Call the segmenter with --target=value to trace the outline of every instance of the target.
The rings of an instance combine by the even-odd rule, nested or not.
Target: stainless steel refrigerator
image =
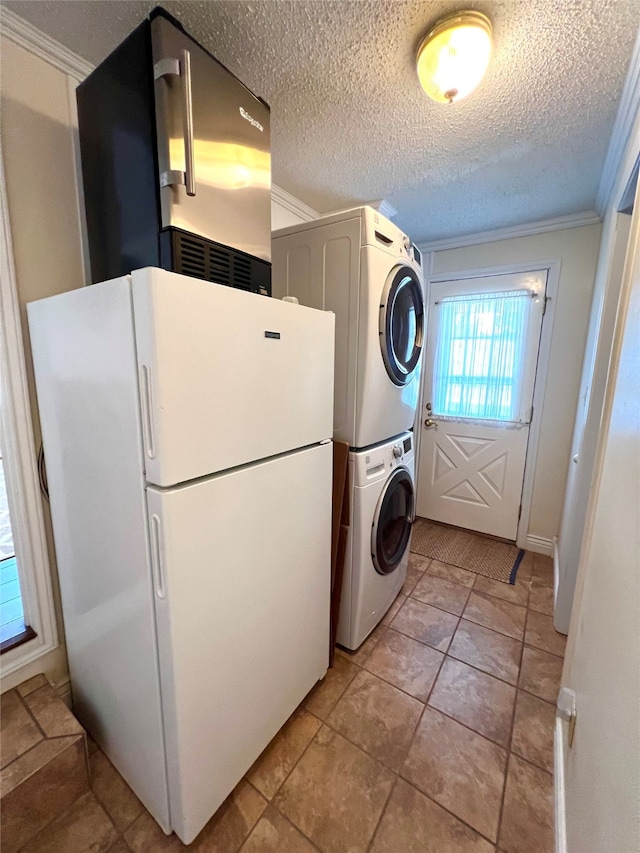
[[[184,31],[179,22],[159,7],[101,63],[77,89],[80,145],[92,282],[107,280],[144,266],[158,267],[270,296],[271,289],[271,218],[270,107]]]

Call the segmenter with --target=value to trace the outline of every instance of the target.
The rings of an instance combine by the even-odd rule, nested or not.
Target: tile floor
[[[381,625],[355,655],[340,652],[325,679],[316,686],[189,849],[205,853],[418,853],[545,853],[553,850],[553,806],[552,749],[554,705],[561,673],[564,638],[553,630],[551,619],[552,561],[526,554],[513,588],[413,554],[405,587]],[[92,851],[177,851],[185,848],[174,835],[166,838],[103,754],[95,747],[91,750],[92,789],[26,848],[33,853]]]

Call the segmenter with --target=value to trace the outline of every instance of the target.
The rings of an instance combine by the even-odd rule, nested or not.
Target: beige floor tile
[[[243,779],[227,798],[189,848],[194,853],[236,853],[249,835],[266,808],[268,802],[247,782]]]
[[[141,803],[122,777],[102,752],[98,750],[90,756],[91,786],[95,795],[105,809],[120,832],[124,832],[137,818],[144,811]]]
[[[400,774],[430,797],[476,830],[492,840],[496,839],[507,757],[506,750],[431,708],[427,706]]]
[[[389,625],[395,616],[406,599],[406,596],[400,593],[396,598],[385,615],[381,621],[381,625]]]
[[[56,737],[79,734],[84,736],[84,730],[68,708],[56,694],[51,686],[47,684],[25,696],[23,700],[40,727],[47,737]]]
[[[553,753],[554,741],[555,706],[527,693],[518,690],[512,746],[511,750],[520,756],[541,768],[552,773],[554,768],[554,757]]]
[[[552,587],[532,587],[529,600],[529,609],[552,616],[554,611],[554,592]]]
[[[446,652],[457,625],[458,621],[457,617],[413,599],[408,598],[392,622],[391,627],[415,639],[441,651]]]
[[[554,853],[554,813],[553,780],[550,774],[521,760],[512,754],[510,758],[503,813],[498,848],[505,853]]]
[[[241,849],[241,853],[316,853],[317,848],[303,836],[301,832],[296,828],[281,814],[270,805],[262,817]]]
[[[529,594],[529,580],[520,580],[515,584],[506,583],[478,575],[474,587],[474,591],[502,599],[509,602],[523,606],[527,605]]]
[[[160,827],[146,809],[124,834],[125,839],[132,853],[174,853],[174,851],[184,851],[190,849],[184,846],[179,838],[174,834],[166,836]]]
[[[387,800],[395,777],[390,771],[337,733],[324,726],[296,766],[276,796],[274,803],[293,823],[325,853],[362,853],[366,850]]]
[[[523,656],[519,681],[520,688],[549,702],[556,703],[560,685],[563,665],[563,660],[559,657],[538,649],[525,646],[523,652]]]
[[[117,830],[96,799],[90,792],[80,798],[65,812],[58,817],[27,845],[29,853],[71,853],[75,851],[86,853],[106,853],[118,838]]]
[[[526,644],[560,656],[564,655],[566,644],[566,636],[556,632],[553,626],[553,621],[551,616],[533,611],[529,611],[527,617],[525,640]]]
[[[457,629],[448,653],[449,655],[510,683],[514,685],[517,683],[522,646],[521,642],[469,621],[462,619]]]
[[[409,557],[409,566],[414,568],[423,573],[428,567],[431,562],[431,559],[420,554],[412,552],[410,552]]]
[[[397,771],[404,759],[423,708],[423,704],[366,671],[361,671],[351,683],[327,720],[328,724],[390,769]]]
[[[334,659],[334,666],[330,668],[322,681],[318,683],[308,695],[304,703],[309,711],[321,719],[325,719],[335,705],[346,688],[359,670],[356,666],[341,655],[337,654]]]
[[[80,797],[89,792],[89,782],[84,737],[78,735],[42,740],[29,751],[4,768],[1,775],[2,807],[2,850],[13,850],[20,849],[54,818],[68,809]]]
[[[381,623],[375,628],[369,636],[360,646],[356,651],[352,652],[347,650],[344,655],[347,660],[358,666],[363,666],[366,661],[386,631],[386,624]]]
[[[108,849],[108,853],[131,853],[130,849],[123,836],[118,836],[112,845]]]
[[[304,709],[298,709],[272,741],[247,774],[249,780],[267,799],[271,800],[321,726],[321,721]]]
[[[459,567],[435,560],[432,560],[427,569],[428,573],[454,582],[470,588],[474,585],[475,581],[478,576],[474,573]]]
[[[16,690],[10,690],[2,695],[0,702],[0,766],[4,767],[19,756],[25,753],[37,743],[43,739],[43,735],[34,722],[22,701]]]
[[[395,787],[378,829],[370,853],[444,853],[492,853],[494,847],[489,842],[404,781],[400,779]]]
[[[532,575],[533,566],[535,554],[530,551],[525,551],[524,556],[518,568],[517,574],[517,578],[519,581],[530,580]]]
[[[410,594],[414,588],[417,582],[422,576],[423,572],[411,565],[408,565],[405,581],[400,592],[405,596]]]
[[[443,665],[429,700],[429,705],[443,712],[488,738],[506,747],[509,743],[516,692],[515,688],[462,662],[447,657]]]
[[[425,573],[419,580],[411,594],[413,598],[459,616],[462,614],[470,592],[468,588],[449,580]]]
[[[48,684],[48,682],[44,674],[41,673],[34,676],[26,681],[21,683],[16,689],[21,696],[25,696],[37,689]]]
[[[533,565],[531,579],[532,588],[543,587],[553,588],[554,582],[554,574],[553,561],[551,557],[535,554],[533,561]]]
[[[426,702],[444,657],[442,653],[390,628],[366,662],[366,669],[421,701]]]
[[[527,610],[525,608],[497,598],[472,591],[463,615],[466,619],[519,640],[523,637]]]

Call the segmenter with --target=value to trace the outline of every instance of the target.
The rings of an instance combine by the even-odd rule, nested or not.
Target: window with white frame
[[[521,379],[523,371],[527,328],[531,303],[531,292],[527,290],[515,290],[510,292],[483,293],[445,297],[438,303],[438,337],[435,360],[433,398],[433,415],[448,417],[482,419],[507,422],[517,420],[519,416]]]

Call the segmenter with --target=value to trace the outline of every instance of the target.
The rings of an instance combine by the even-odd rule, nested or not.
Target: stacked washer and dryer
[[[334,312],[336,320],[335,361],[334,438],[350,445],[349,463],[351,523],[347,545],[337,641],[352,651],[360,646],[386,613],[404,583],[408,562],[410,533],[415,514],[413,426],[418,398],[424,327],[424,299],[420,253],[405,234],[381,214],[369,207],[361,207],[274,232],[272,246],[274,297],[295,297],[303,305]]]

